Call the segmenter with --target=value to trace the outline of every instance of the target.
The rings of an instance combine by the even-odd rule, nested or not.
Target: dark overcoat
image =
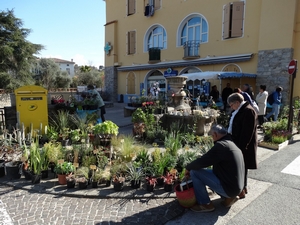
[[[232,139],[237,146],[241,149],[244,157],[245,168],[250,169],[257,169],[257,160],[256,156],[257,150],[257,115],[255,111],[247,101],[239,110],[235,116],[232,123]]]

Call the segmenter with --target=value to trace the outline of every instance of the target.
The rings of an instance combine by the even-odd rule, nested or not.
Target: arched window
[[[167,47],[167,40],[166,33],[165,29],[162,26],[158,25],[154,25],[156,26],[152,26],[147,32],[145,36],[144,46],[144,50],[146,53],[149,49],[150,48],[155,48],[166,49]]]
[[[135,74],[132,72],[130,72],[127,77],[127,94],[135,94]]]
[[[202,15],[196,14],[192,14],[185,18],[180,25],[178,31],[178,40],[177,44],[178,46],[182,46],[188,42],[194,42],[199,44],[203,43],[208,42],[208,24],[206,20]]]

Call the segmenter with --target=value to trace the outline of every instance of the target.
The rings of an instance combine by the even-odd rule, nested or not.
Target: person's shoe
[[[215,210],[215,208],[213,204],[212,203],[211,201],[209,204],[197,204],[191,208],[192,211],[197,212],[211,212]]]
[[[246,197],[246,193],[247,189],[246,192],[244,188],[241,193],[239,195],[239,199],[242,199]],[[247,193],[248,193],[248,192],[247,191]]]
[[[231,198],[224,198],[226,199],[222,201],[222,202],[220,203],[226,207],[230,207],[237,201],[238,201],[239,198],[235,197]]]

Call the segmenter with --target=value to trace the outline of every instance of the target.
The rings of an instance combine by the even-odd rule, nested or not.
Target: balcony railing
[[[149,48],[149,63],[153,63],[160,62],[161,59],[160,48],[156,47],[152,47],[154,48]]]
[[[186,41],[183,46],[184,50],[184,55],[183,59],[195,58],[199,58],[200,56],[199,51],[200,41],[196,40],[192,41]]]

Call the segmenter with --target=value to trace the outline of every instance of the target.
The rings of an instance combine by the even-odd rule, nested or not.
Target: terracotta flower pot
[[[66,175],[64,174],[57,174],[58,178],[58,183],[61,185],[66,185],[67,184]]]

